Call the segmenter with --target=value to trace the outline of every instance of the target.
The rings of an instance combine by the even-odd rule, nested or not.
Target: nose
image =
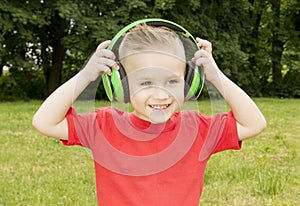
[[[154,90],[153,98],[161,100],[168,99],[170,95],[169,94],[166,90],[166,89],[158,87],[157,86]]]

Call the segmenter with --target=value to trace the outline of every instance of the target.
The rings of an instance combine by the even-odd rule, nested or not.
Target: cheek
[[[169,92],[176,100],[177,101],[180,103],[184,101],[184,84],[181,84],[175,87],[169,87],[168,90]]]
[[[139,101],[140,99],[144,99],[145,94],[142,89],[138,86],[135,85],[135,86],[130,85],[129,88],[130,95],[130,99],[134,100],[135,101]]]
[[[184,95],[183,91],[181,95],[180,93],[180,95],[176,96],[176,102],[178,105],[178,107],[182,107],[181,106],[184,102],[185,97],[184,99]]]
[[[138,106],[140,106],[144,105],[144,104],[147,100],[149,98],[149,94],[147,93],[150,93],[146,91],[141,89],[130,89],[130,99],[132,104],[134,104]]]

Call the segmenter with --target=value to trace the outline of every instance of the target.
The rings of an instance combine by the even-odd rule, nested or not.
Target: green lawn
[[[43,205],[79,205],[97,205],[95,189],[93,162],[86,150],[79,147],[65,147],[57,140],[40,135],[32,128],[31,123],[32,116],[42,102],[39,101],[31,101],[27,102],[0,103],[0,193],[0,205],[28,205],[32,206]],[[300,205],[300,160],[299,156],[300,138],[300,99],[255,99],[267,119],[268,126],[265,132],[255,138],[245,141],[241,151],[229,151],[214,155],[211,159],[206,170],[204,189],[200,205],[256,205],[260,206],[267,205]],[[209,111],[210,101],[204,101],[200,103],[200,111]],[[109,103],[102,102],[98,104],[104,105]]]

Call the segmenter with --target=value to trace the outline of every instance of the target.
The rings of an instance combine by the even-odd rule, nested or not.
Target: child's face
[[[126,71],[128,78],[130,94],[130,100],[133,107],[135,115],[144,120],[154,123],[159,123],[167,121],[175,111],[179,109],[184,100],[184,87],[185,61],[179,58],[166,53],[161,53],[151,52],[142,52],[138,54],[131,55],[123,60],[121,61]]]

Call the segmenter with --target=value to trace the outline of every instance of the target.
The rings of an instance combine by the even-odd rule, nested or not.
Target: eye
[[[143,82],[139,85],[144,86],[151,86],[152,84],[152,82],[150,81],[147,81]]]
[[[175,79],[171,79],[173,80],[169,80],[168,83],[169,84],[177,84],[179,81]]]

